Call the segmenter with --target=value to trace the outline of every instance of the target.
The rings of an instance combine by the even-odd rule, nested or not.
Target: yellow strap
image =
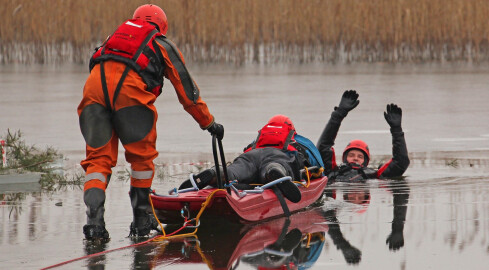
[[[162,230],[163,235],[153,238],[152,241],[162,241],[166,239],[177,238],[181,237],[194,236],[196,235],[198,228],[197,226],[194,231],[190,233],[173,235],[167,237],[164,229],[161,223],[157,217],[154,208],[151,198],[151,196],[149,196],[149,200],[151,205],[153,214],[156,219]],[[217,189],[211,193],[206,199],[198,213],[195,219],[195,224],[199,224],[199,220],[205,209],[208,206],[216,192],[221,191],[226,191],[223,189]]]
[[[308,188],[310,184],[311,176],[314,178],[318,178],[321,177],[324,170],[325,169],[321,167],[316,173],[311,173],[311,175],[309,175],[309,171],[307,167],[304,167],[306,174],[307,180],[307,184],[305,184],[301,182],[294,181],[294,183],[298,183],[307,188]]]
[[[322,173],[324,172],[324,168],[322,167],[320,168],[319,168],[318,172],[314,173],[311,174],[313,178],[318,178],[322,177]]]
[[[310,177],[309,172],[307,167],[304,167],[305,169],[307,180],[307,184],[305,185],[303,184],[304,187],[308,188],[310,184]]]

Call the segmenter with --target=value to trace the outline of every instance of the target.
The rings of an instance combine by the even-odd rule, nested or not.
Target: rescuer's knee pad
[[[95,103],[89,105],[84,108],[80,115],[79,120],[81,131],[87,145],[93,148],[97,148],[107,144],[112,136],[112,132],[111,115],[110,111],[100,104]]]
[[[113,121],[114,127],[123,145],[139,141],[146,137],[149,134],[153,127],[155,117],[152,111],[146,107],[141,105],[136,106],[132,106],[123,108],[113,113]]]

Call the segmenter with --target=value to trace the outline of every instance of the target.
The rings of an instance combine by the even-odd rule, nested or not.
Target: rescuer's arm
[[[165,69],[164,76],[170,80],[176,92],[179,101],[185,109],[199,124],[202,129],[207,130],[212,134],[215,134],[218,138],[222,139],[224,135],[224,129],[222,125],[215,123],[214,118],[210,113],[206,103],[202,99],[200,96],[200,90],[188,71],[182,54],[178,48],[169,40],[165,37],[160,37],[156,39],[164,60]]]

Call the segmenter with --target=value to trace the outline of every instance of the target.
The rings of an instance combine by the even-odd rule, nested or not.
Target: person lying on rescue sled
[[[300,181],[302,177],[301,174],[301,168],[314,166],[321,169],[323,166],[320,154],[313,143],[308,139],[296,133],[295,128],[291,120],[286,115],[274,115],[263,128],[259,130],[257,139],[246,147],[243,153],[236,158],[227,168],[227,173],[230,180],[237,180],[238,184],[234,185],[239,189],[253,189],[249,184],[265,184],[285,176],[291,176],[293,181]],[[279,183],[277,186],[284,196],[290,201],[295,203],[300,201],[301,195],[299,188],[290,180]],[[194,176],[194,180],[199,189],[203,188],[208,185],[216,185],[217,175],[215,167],[202,171],[202,172]],[[179,189],[190,188],[192,184],[189,178],[180,185]],[[219,171],[223,176],[223,169]]]
[[[187,70],[182,54],[176,46],[165,36],[168,28],[167,17],[163,10],[155,5],[147,4],[139,7],[135,10],[133,18],[122,23],[95,52],[90,60],[90,74],[84,87],[83,97],[78,107],[79,122],[82,134],[86,142],[86,158],[80,163],[86,173],[84,187],[84,201],[87,207],[87,223],[82,229],[87,240],[98,239],[109,239],[109,234],[105,227],[104,214],[105,193],[112,172],[111,168],[116,165],[119,139],[125,149],[125,158],[131,164],[130,197],[133,213],[133,221],[130,226],[130,236],[145,236],[158,226],[152,215],[147,214],[150,210],[149,195],[154,175],[154,160],[158,154],[156,150],[156,123],[158,115],[154,102],[161,93],[165,77],[170,80],[183,107],[203,129],[222,139],[224,134],[223,126],[215,122],[206,104],[199,95],[199,89]]]
[[[318,148],[325,166],[325,173],[328,177],[328,184],[338,181],[349,182],[375,178],[389,178],[400,177],[407,169],[410,162],[403,131],[401,126],[402,114],[402,109],[395,104],[388,104],[384,116],[390,127],[390,131],[392,136],[392,147],[393,157],[387,163],[381,166],[377,170],[367,167],[370,160],[370,154],[368,146],[363,140],[354,140],[349,143],[343,151],[342,160],[343,164],[338,167],[335,158],[335,152],[333,146],[340,126],[343,119],[347,116],[348,112],[352,110],[359,104],[358,93],[354,90],[348,90],[343,93],[339,106],[335,108],[317,143]]]

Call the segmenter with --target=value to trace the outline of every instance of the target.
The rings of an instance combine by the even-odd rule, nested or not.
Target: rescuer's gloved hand
[[[402,109],[395,104],[388,104],[386,108],[386,112],[384,112],[384,116],[387,122],[391,128],[391,132],[402,132],[401,124],[402,116]]]
[[[215,122],[207,129],[211,134],[212,135],[216,135],[216,137],[220,140],[222,140],[224,135],[224,129],[223,125],[219,124]]]
[[[354,90],[346,90],[343,94],[339,105],[340,106],[333,108],[345,118],[348,113],[348,112],[355,108],[359,103],[358,97],[358,93]]]

